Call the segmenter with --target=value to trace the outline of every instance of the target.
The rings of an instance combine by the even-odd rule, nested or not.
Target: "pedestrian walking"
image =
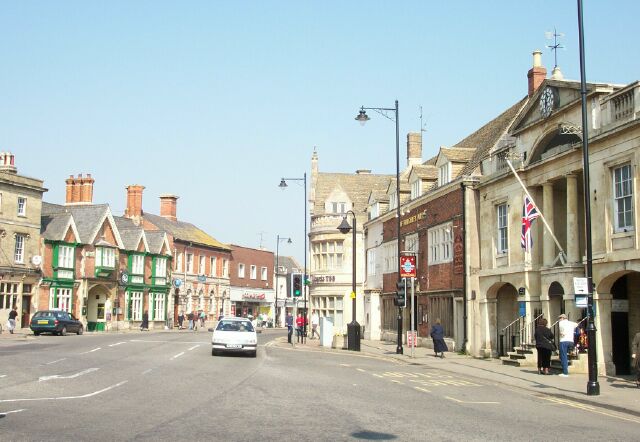
[[[312,335],[310,339],[314,339],[314,336],[317,335],[320,340],[320,336],[318,331],[319,321],[319,316],[317,312],[318,311],[314,311],[311,318],[312,331]]]
[[[439,352],[441,358],[444,358],[444,352],[449,350],[444,339],[444,330],[441,324],[440,319],[436,319],[435,323],[431,329],[430,336],[432,337],[435,356],[437,357]]]
[[[200,321],[200,325],[203,329],[205,325],[205,320],[206,316],[204,311],[202,309],[200,312],[200,317],[199,315]]]
[[[577,325],[575,322],[569,321],[566,314],[562,314],[558,317],[559,321],[558,324],[559,330],[560,346],[559,350],[562,369],[562,373],[558,376],[564,377],[568,377],[568,355],[574,345],[574,332]]]
[[[632,351],[633,365],[636,371],[636,387],[640,388],[640,332],[635,334],[632,343]]]
[[[148,311],[145,310],[142,316],[142,321],[140,327],[140,331],[149,330],[149,318]]]
[[[285,323],[287,327],[288,331],[288,343],[292,344],[293,324],[293,319],[292,315],[289,311],[285,319]]]
[[[296,320],[296,329],[297,343],[300,343],[302,339],[303,332],[304,320],[301,313],[298,313]]]
[[[11,335],[12,334],[13,334],[16,327],[16,319],[18,315],[15,305],[10,312],[8,318],[8,329]]]
[[[544,318],[539,318],[534,334],[535,338],[538,362],[537,363],[539,374],[545,375],[549,375],[551,354],[556,350],[556,346],[553,332],[547,327],[548,321]]]
[[[183,328],[183,323],[185,318],[184,313],[183,311],[180,311],[178,316],[178,320],[179,330]]]
[[[192,312],[187,313],[188,327],[189,330],[193,330],[194,328],[194,313]]]

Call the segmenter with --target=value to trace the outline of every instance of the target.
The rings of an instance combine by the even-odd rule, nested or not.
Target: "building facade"
[[[268,318],[267,322],[273,323],[275,316],[275,291],[273,286],[274,276],[273,270],[274,256],[273,252],[265,250],[250,248],[231,244],[230,276],[230,289],[231,315],[245,317],[251,316],[255,318],[259,317]]]
[[[16,327],[28,327],[30,318],[37,308],[35,296],[41,276],[42,256],[40,250],[40,219],[43,193],[47,191],[43,186],[43,180],[18,175],[14,155],[4,151],[0,155],[0,248],[2,252],[0,256],[0,324],[6,324],[11,309],[15,308],[18,314]]]

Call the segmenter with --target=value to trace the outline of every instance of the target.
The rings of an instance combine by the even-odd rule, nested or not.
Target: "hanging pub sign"
[[[400,278],[416,278],[416,256],[410,255],[405,256],[400,256]]]

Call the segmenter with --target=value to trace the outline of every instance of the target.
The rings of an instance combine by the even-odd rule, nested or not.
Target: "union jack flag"
[[[533,245],[533,240],[531,234],[531,228],[532,222],[540,215],[534,203],[530,200],[528,196],[525,196],[522,214],[522,222],[521,245],[524,250],[528,252],[532,249]]]

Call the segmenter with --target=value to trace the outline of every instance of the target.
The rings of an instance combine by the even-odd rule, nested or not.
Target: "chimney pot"
[[[160,196],[160,215],[172,221],[177,221],[177,199],[180,198],[176,195],[170,194],[164,194]]]
[[[527,75],[528,79],[528,96],[531,98],[546,78],[547,70],[542,64],[541,58],[542,52],[538,50],[533,52],[533,67],[529,70]]]
[[[145,187],[141,185],[131,185],[126,188],[127,190],[127,205],[125,211],[125,217],[132,219],[134,222],[139,223],[142,216],[142,197],[143,191]]]

